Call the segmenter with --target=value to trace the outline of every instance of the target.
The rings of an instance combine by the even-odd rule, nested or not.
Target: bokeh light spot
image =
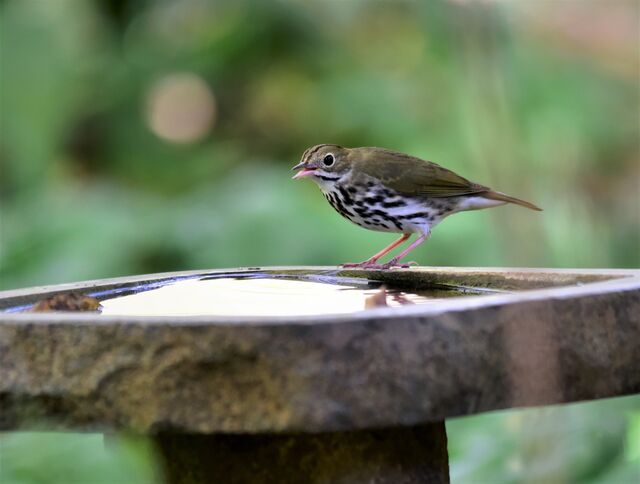
[[[146,113],[146,121],[151,131],[160,138],[175,143],[192,143],[204,138],[213,128],[216,118],[216,102],[213,92],[208,84],[198,75],[191,73],[173,73],[162,78],[152,85],[147,96]]]

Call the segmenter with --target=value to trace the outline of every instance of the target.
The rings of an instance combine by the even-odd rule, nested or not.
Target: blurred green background
[[[364,259],[392,240],[392,236],[363,230],[337,216],[310,182],[292,182],[288,171],[308,146],[320,143],[385,146],[436,161],[473,180],[532,201],[546,209],[540,214],[513,207],[455,215],[441,225],[413,257],[426,265],[586,267],[640,267],[640,4],[633,0],[477,1],[471,0],[411,1],[75,0],[3,0],[0,6],[0,289],[160,271],[260,265],[333,264]],[[640,398],[631,398],[551,409],[506,412],[452,421],[449,425],[453,480],[459,482],[624,482],[639,472]],[[51,435],[7,434],[0,438],[0,481],[5,482],[149,482],[155,479],[152,451],[138,442],[122,444],[122,452],[106,454],[93,436],[68,436],[54,445],[57,464],[72,477],[48,473]],[[115,467],[121,473],[105,479],[100,469]],[[92,465],[78,466],[77,447]]]

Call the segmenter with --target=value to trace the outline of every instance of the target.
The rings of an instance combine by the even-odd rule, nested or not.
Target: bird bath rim
[[[640,288],[640,269],[562,269],[540,268],[433,267],[425,266],[383,271],[360,269],[345,269],[334,266],[273,266],[183,271],[128,276],[0,291],[0,320],[29,323],[73,322],[78,323],[85,321],[91,324],[110,324],[120,322],[147,324],[165,324],[180,320],[180,325],[224,324],[281,325],[342,322],[346,320],[393,319],[400,317],[433,316],[452,311],[461,311],[520,303],[632,290]],[[402,284],[409,278],[432,276],[437,284],[449,280],[460,282],[465,280],[480,281],[482,285],[466,285],[473,289],[487,289],[487,283],[526,283],[523,289],[502,290],[488,289],[487,293],[448,297],[433,304],[375,308],[345,313],[302,315],[157,315],[150,316],[130,315],[103,315],[92,312],[76,312],[56,311],[44,313],[22,312],[37,300],[57,294],[74,291],[97,297],[110,292],[114,297],[132,287],[147,285],[141,292],[165,286],[171,283],[215,275],[243,276],[253,273],[295,276],[315,274],[328,275],[338,279],[363,279]],[[553,280],[561,277],[560,283]],[[422,279],[421,284],[430,284]]]

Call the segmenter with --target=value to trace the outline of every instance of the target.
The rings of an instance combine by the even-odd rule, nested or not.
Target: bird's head
[[[333,144],[324,144],[314,146],[306,150],[303,154],[300,162],[291,169],[298,171],[292,178],[296,179],[308,177],[320,185],[333,184],[342,178],[351,169],[351,163],[348,157],[349,149]]]

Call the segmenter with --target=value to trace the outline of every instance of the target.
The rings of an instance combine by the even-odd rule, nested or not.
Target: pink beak
[[[292,170],[301,170],[293,176],[292,179],[298,179],[306,177],[312,175],[315,170],[315,168],[311,168],[305,167],[304,163],[302,162],[292,168]]]
[[[292,179],[298,179],[306,177],[311,175],[316,170],[314,169],[304,169],[300,171],[293,176]]]

